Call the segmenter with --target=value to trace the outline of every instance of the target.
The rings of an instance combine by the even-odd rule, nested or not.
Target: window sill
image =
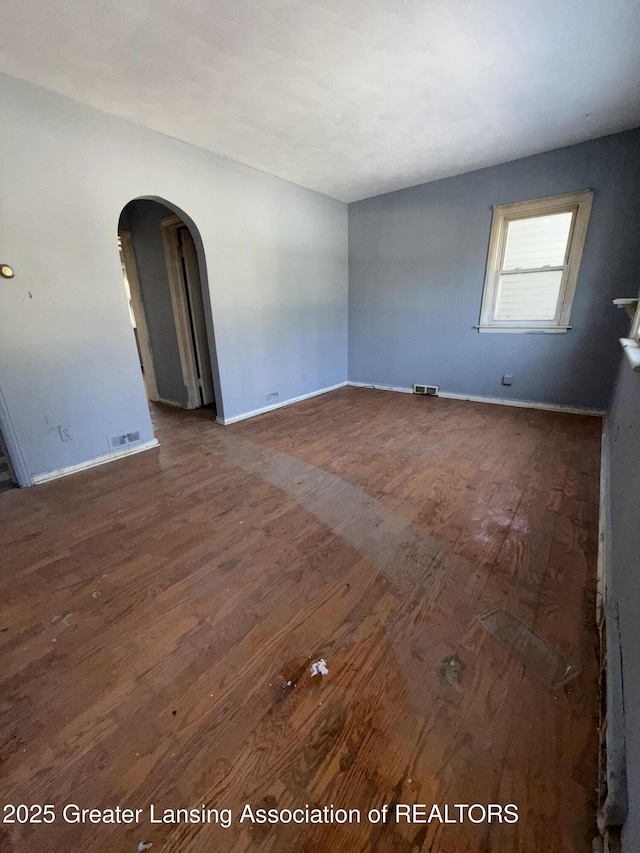
[[[631,320],[634,320],[636,310],[639,302],[638,298],[618,298],[613,300],[613,304],[617,307],[625,310]]]
[[[513,327],[505,326],[479,325],[475,327],[480,333],[532,333],[555,334],[561,334],[565,333],[573,327],[569,326],[530,327]]]
[[[634,372],[640,372],[640,342],[627,338],[621,338],[620,342],[623,348],[625,354]]]

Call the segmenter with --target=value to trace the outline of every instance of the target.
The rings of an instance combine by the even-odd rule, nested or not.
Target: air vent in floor
[[[418,395],[439,396],[439,386],[435,385],[415,384],[413,386],[413,393]]]
[[[136,431],[129,433],[116,436],[112,436],[109,440],[109,445],[111,449],[118,449],[126,446],[129,444],[140,441],[140,431],[136,429]]]

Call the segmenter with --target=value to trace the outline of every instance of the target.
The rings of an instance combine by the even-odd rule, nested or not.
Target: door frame
[[[135,255],[132,241],[131,232],[119,229],[118,234],[120,238],[122,254],[130,293],[133,312],[136,323],[137,337],[147,393],[151,401],[160,401],[157,383],[154,360],[140,283]]]
[[[33,482],[27,466],[9,410],[1,388],[0,389],[0,429],[2,433],[3,440],[11,470],[19,486],[26,487],[33,485]]]
[[[183,283],[188,302],[190,326],[192,337],[193,348],[195,353],[200,406],[215,404],[215,390],[206,317],[205,304],[196,245],[191,232],[186,224],[178,230],[182,260],[183,278]]]
[[[174,215],[160,221],[168,279],[184,384],[187,391],[188,399],[186,408],[191,409],[201,407],[200,388],[194,351],[188,305],[184,284],[179,236],[178,229],[189,226],[178,216]]]

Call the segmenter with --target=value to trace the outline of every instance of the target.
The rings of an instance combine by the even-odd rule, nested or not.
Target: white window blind
[[[591,202],[591,191],[585,191],[571,195],[495,207],[480,325],[479,330],[495,330],[530,331],[543,330],[566,331]]]
[[[505,320],[553,320],[557,309],[562,277],[562,271],[540,271],[501,276],[499,281],[495,318]]]
[[[495,315],[498,320],[553,320],[556,315],[561,289],[570,232],[574,214],[567,212],[531,218],[508,221],[507,225],[505,254],[498,284],[497,302]]]

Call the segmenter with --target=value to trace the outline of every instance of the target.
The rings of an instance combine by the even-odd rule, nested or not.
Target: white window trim
[[[496,333],[564,333],[571,328],[569,321],[587,231],[593,196],[593,190],[584,190],[573,193],[504,205],[494,207],[481,311],[478,331]],[[563,212],[575,212],[569,239],[556,315],[553,320],[495,320],[495,312],[500,268],[504,257],[508,224],[512,221]]]

